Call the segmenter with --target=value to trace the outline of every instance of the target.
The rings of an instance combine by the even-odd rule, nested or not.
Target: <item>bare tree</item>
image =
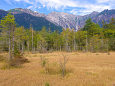
[[[86,31],[86,52],[88,52],[88,36],[87,38],[88,35]]]
[[[33,27],[32,30],[32,53],[34,51],[33,44]]]
[[[109,40],[107,40],[107,54],[110,55],[109,48]]]
[[[12,30],[12,57],[14,60],[14,45],[15,47],[14,43],[15,39],[14,37],[15,25],[13,25]]]
[[[64,77],[66,73],[66,65],[68,61],[68,58],[63,54],[62,53],[63,59],[64,60],[60,60],[60,65],[62,76]]]

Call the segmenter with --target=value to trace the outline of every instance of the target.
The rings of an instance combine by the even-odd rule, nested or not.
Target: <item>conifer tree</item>
[[[15,20],[14,16],[10,13],[8,15],[7,13],[7,17],[6,15],[1,21],[1,24],[0,25],[2,26],[2,30],[6,30],[8,34],[9,42],[9,60],[12,60],[14,57],[14,33],[16,24],[15,26]]]

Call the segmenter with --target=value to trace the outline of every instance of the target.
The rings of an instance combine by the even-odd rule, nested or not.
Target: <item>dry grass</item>
[[[29,59],[30,63],[27,63],[23,65],[25,67],[15,69],[5,70],[1,70],[0,68],[0,86],[45,86],[45,83],[49,83],[50,86],[114,86],[115,84],[115,52],[111,52],[110,56],[109,54],[108,56],[107,53],[97,53],[99,54],[93,53],[80,53],[75,52],[71,53],[59,52],[53,52],[55,53],[37,54],[31,54],[26,53],[25,56],[26,57]],[[68,63],[67,64],[67,69],[69,69],[73,71],[69,73],[63,78],[62,78],[61,74],[55,73],[57,74],[48,74],[42,73],[40,72],[44,69],[41,67],[40,60],[40,56],[43,56],[49,60],[49,64],[54,64],[54,66],[59,63],[60,59],[62,58],[62,54],[66,55],[69,59]],[[0,63],[0,67],[2,67],[2,65],[4,64]]]

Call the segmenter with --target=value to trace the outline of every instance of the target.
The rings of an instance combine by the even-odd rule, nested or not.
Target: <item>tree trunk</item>
[[[27,47],[29,53],[29,42],[27,42]]]
[[[11,31],[9,29],[9,62],[12,58],[11,51]]]
[[[39,44],[38,46],[39,42],[37,42],[37,52],[39,48]]]
[[[32,30],[32,53],[34,51],[33,46],[33,27]]]
[[[76,51],[76,41],[75,38],[76,40],[75,33],[74,31],[74,51]]]
[[[15,27],[13,25],[13,32],[12,43],[12,57],[14,60],[14,33]]]
[[[60,51],[62,51],[62,47],[60,45]]]
[[[107,39],[107,54],[110,55],[109,50],[109,41]]]
[[[86,52],[88,52],[88,38],[86,33]]]
[[[22,41],[22,53],[24,53],[24,43]]]

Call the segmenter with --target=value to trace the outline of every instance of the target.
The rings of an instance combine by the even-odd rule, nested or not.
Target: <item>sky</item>
[[[17,8],[27,8],[32,10],[35,11],[42,13],[48,14],[48,13],[56,11],[57,12],[63,12],[72,14],[77,15],[85,15],[90,13],[94,11],[100,12],[106,9],[115,9],[115,0],[0,0],[0,9],[7,10]]]

